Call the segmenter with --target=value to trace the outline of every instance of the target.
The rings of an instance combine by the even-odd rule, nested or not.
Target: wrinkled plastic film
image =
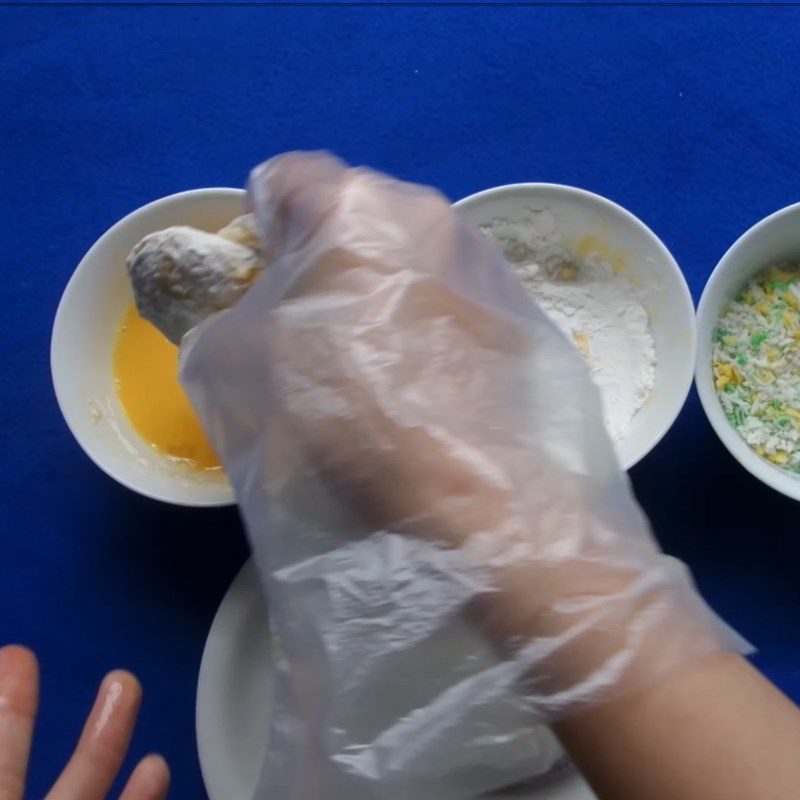
[[[276,258],[235,308],[208,319],[183,340],[182,379],[235,488],[280,646],[275,711],[259,796],[271,800],[399,800],[413,796],[461,800],[548,772],[562,753],[545,723],[651,682],[709,653],[744,645],[720,625],[693,589],[684,567],[660,553],[618,463],[602,422],[599,397],[578,354],[532,303],[498,252],[431,191],[363,170],[351,170],[325,155],[293,155],[267,162],[252,173],[248,194],[266,247]]]

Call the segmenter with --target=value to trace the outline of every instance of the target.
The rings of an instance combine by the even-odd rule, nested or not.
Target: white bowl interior
[[[132,292],[127,278],[125,262],[130,249],[146,234],[174,225],[188,225],[211,231],[217,230],[243,211],[244,190],[221,188],[195,190],[166,197],[134,211],[107,231],[86,254],[70,280],[60,302],[54,325],[51,347],[51,370],[58,403],[69,427],[83,449],[98,466],[122,484],[149,497],[179,504],[198,506],[225,505],[233,502],[232,490],[224,475],[190,470],[162,456],[138,435],[129,422],[115,392],[112,370],[112,351],[120,319],[132,301]]]
[[[720,439],[730,452],[747,470],[771,487],[790,497],[800,500],[800,478],[773,465],[758,456],[741,438],[728,422],[717,397],[712,370],[713,338],[719,319],[729,302],[758,271],[772,263],[783,260],[800,261],[800,203],[779,211],[757,224],[740,237],[719,262],[706,285],[698,309],[698,349],[696,379],[698,391],[704,411]]]
[[[466,198],[455,204],[463,216],[475,225],[485,225],[498,218],[520,219],[526,209],[539,210],[548,209],[554,216],[557,231],[561,233],[567,245],[587,236],[594,237],[623,259],[624,268],[634,285],[641,290],[641,301],[648,313],[657,356],[654,387],[649,398],[634,418],[627,435],[615,444],[620,461],[627,470],[651,450],[671,426],[684,403],[691,383],[695,354],[695,315],[690,293],[678,265],[661,241],[637,218],[617,205],[597,195],[575,188],[550,184],[518,184],[491,189]]]

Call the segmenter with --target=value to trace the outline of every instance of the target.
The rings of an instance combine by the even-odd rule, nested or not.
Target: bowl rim
[[[589,190],[565,184],[546,182],[517,182],[489,188],[471,194],[459,200],[454,205],[457,209],[495,196],[524,190],[555,191],[598,205],[620,216],[645,234],[664,258],[677,282],[682,300],[688,310],[689,330],[687,357],[682,372],[674,406],[664,413],[658,425],[653,426],[653,431],[642,446],[621,466],[626,471],[635,466],[657,446],[673,426],[684,407],[695,376],[697,352],[697,322],[694,302],[684,274],[673,255],[658,235],[641,219],[616,202]]]
[[[695,382],[703,411],[717,436],[728,451],[740,465],[758,480],[787,497],[800,501],[800,480],[763,459],[755,453],[730,425],[723,412],[713,385],[711,365],[700,362],[698,340],[698,356],[695,369]],[[710,313],[708,309],[712,299],[719,296],[718,284],[749,239],[785,216],[800,213],[800,201],[781,208],[761,219],[747,229],[731,244],[717,263],[706,283],[697,307],[698,328]]]
[[[104,242],[142,213],[155,210],[168,203],[206,196],[221,195],[246,197],[246,190],[234,187],[203,187],[169,194],[149,202],[128,213],[104,231],[87,250],[71,275],[60,297],[52,326],[49,351],[51,381],[59,410],[71,434],[82,450],[100,470],[121,485],[143,496],[173,505],[199,508],[228,507],[236,503],[232,488],[228,488],[227,496],[212,498],[200,495],[195,499],[177,498],[166,493],[144,488],[122,475],[105,463],[87,444],[78,433],[71,417],[67,412],[64,382],[57,376],[59,359],[57,339],[69,306],[73,301],[79,274],[89,269],[88,265]]]

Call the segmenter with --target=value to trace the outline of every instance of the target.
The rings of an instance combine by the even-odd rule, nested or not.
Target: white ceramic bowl
[[[729,302],[758,271],[776,261],[800,259],[800,203],[787,207],[767,217],[744,233],[722,257],[708,280],[698,307],[698,346],[696,382],[702,406],[712,426],[726,448],[749,472],[769,486],[789,497],[800,501],[800,478],[777,467],[757,455],[729,424],[717,397],[712,370],[713,337],[719,319]]]
[[[121,318],[133,299],[125,264],[129,251],[145,234],[174,225],[188,225],[211,231],[217,230],[243,211],[244,190],[229,188],[211,188],[189,191],[165,197],[136,210],[111,227],[90,249],[77,267],[62,296],[55,319],[51,344],[51,372],[57,400],[68,426],[84,451],[102,470],[122,484],[148,497],[172,503],[191,506],[219,506],[233,503],[232,489],[223,474],[191,471],[163,457],[138,435],[129,422],[115,392],[112,371],[112,353],[116,332]]]
[[[616,445],[619,460],[625,469],[632,467],[652,449],[670,428],[682,407],[690,387],[694,368],[696,334],[694,308],[686,282],[677,264],[665,246],[651,230],[635,216],[609,200],[585,190],[554,184],[527,183],[502,186],[474,194],[455,204],[461,214],[473,224],[484,225],[498,218],[519,219],[526,209],[540,210],[547,209],[554,215],[556,229],[568,242],[588,236],[595,238],[624,260],[625,270],[636,287],[641,287],[641,301],[648,313],[657,357],[654,386],[649,398],[633,419],[629,431]]]

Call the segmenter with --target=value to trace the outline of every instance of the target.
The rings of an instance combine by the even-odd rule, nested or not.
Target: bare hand
[[[141,700],[141,688],[136,678],[128,672],[117,670],[106,675],[102,682],[94,705],[86,721],[80,738],[71,758],[44,800],[104,800],[121,767],[134,729]],[[0,649],[0,800],[21,800],[24,792],[32,737],[38,704],[39,684],[38,665],[33,652],[19,646],[7,646]],[[157,755],[149,755],[140,761],[131,775],[119,800],[162,800],[166,795],[169,784],[169,770],[163,758]]]

